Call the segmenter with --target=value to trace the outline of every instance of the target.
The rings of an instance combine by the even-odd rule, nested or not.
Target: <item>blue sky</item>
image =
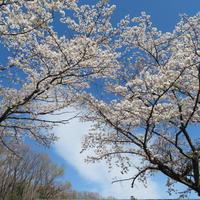
[[[139,16],[142,11],[144,11],[148,14],[151,15],[151,19],[153,23],[153,25],[157,27],[159,29],[164,32],[168,31],[172,31],[174,27],[179,20],[180,19],[179,15],[184,13],[190,16],[194,15],[198,12],[200,8],[200,4],[199,0],[145,0],[110,0],[111,4],[115,4],[117,7],[116,11],[114,14],[114,19],[120,20],[118,19],[122,18],[125,15],[130,14],[130,16]]]
[[[47,152],[53,161],[64,165],[66,174],[65,175],[65,179],[70,181],[74,189],[98,192],[103,195],[112,195],[119,198],[130,198],[130,194],[138,198],[169,198],[165,192],[166,191],[164,180],[162,175],[157,176],[148,182],[149,187],[146,189],[140,184],[135,187],[135,189],[131,189],[129,183],[111,185],[112,177],[119,173],[115,167],[111,173],[107,173],[107,169],[105,163],[100,163],[96,165],[90,164],[86,165],[83,161],[86,155],[80,154],[81,137],[88,132],[89,126],[91,124],[84,124],[77,121],[79,120],[74,120],[67,125],[55,128],[55,134],[59,136],[60,140],[50,149],[43,151]],[[110,3],[118,6],[113,16],[113,23],[115,23],[129,13],[131,17],[139,16],[141,11],[144,11],[150,15],[154,26],[164,32],[171,32],[180,18],[179,15],[185,13],[192,16],[199,11],[200,5],[200,0],[111,0]],[[84,0],[80,2],[92,4],[95,1],[89,0]],[[70,114],[63,116],[67,118],[70,117]]]

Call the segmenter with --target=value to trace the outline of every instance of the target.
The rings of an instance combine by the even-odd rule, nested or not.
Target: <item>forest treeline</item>
[[[7,149],[5,146],[1,145],[0,148],[0,200],[36,200],[43,199],[47,200],[52,199],[58,200],[65,199],[83,199],[87,200],[108,199],[112,198],[104,198],[97,193],[89,192],[80,192],[72,189],[70,182],[66,181],[64,182],[62,177],[64,174],[64,169],[56,164],[52,163],[52,162],[48,156],[44,154],[34,150],[31,147],[27,146],[12,145],[12,148],[15,150],[16,154]]]

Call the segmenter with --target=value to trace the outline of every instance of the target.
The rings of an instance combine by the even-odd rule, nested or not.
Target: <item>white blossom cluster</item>
[[[94,121],[94,127],[91,132],[85,139],[83,149],[91,148],[95,149],[96,156],[88,159],[97,160],[105,158],[110,162],[113,159],[119,166],[122,162],[122,174],[133,167],[138,168],[138,174],[132,178],[133,184],[138,177],[144,181],[149,172],[161,172],[168,176],[171,180],[182,183],[190,189],[186,191],[195,190],[200,196],[200,171],[199,162],[200,158],[198,133],[191,133],[189,128],[193,125],[199,124],[200,120],[200,12],[193,17],[188,18],[185,14],[177,25],[172,33],[163,33],[152,26],[148,15],[142,13],[141,17],[137,17],[132,20],[128,17],[120,23],[123,24],[120,35],[115,41],[118,47],[122,47],[127,59],[127,65],[122,62],[120,68],[112,80],[107,80],[107,92],[114,96],[112,101],[108,102],[98,100],[91,96],[86,95],[83,99],[88,110],[84,120]],[[134,156],[140,158],[141,162],[139,166],[135,166],[134,160]]]
[[[77,105],[83,107],[87,112],[82,120],[91,121],[95,124],[83,143],[83,150],[93,148],[96,155],[88,159],[95,162],[105,158],[111,168],[113,160],[120,169],[123,175],[134,167],[138,170],[138,174],[131,178],[134,184],[136,178],[144,182],[147,176],[155,172],[162,172],[171,179],[167,183],[170,193],[175,182],[180,182],[190,189],[185,191],[195,190],[200,197],[200,169],[199,165],[200,153],[199,138],[196,133],[191,133],[189,128],[193,125],[198,125],[200,116],[200,12],[193,17],[183,16],[172,33],[163,33],[151,25],[150,16],[143,13],[138,17],[132,19],[128,16],[121,20],[117,26],[113,27],[111,21],[111,16],[115,6],[109,5],[107,0],[101,0],[95,5],[84,5],[76,0],[0,0],[0,47],[1,51],[0,76],[0,140],[8,148],[7,141],[14,139],[18,141],[26,136],[30,137],[41,143],[49,145],[52,141],[56,139],[50,130],[58,123],[67,123],[67,119],[56,121],[45,119],[46,114],[59,114],[59,111],[68,106]],[[85,89],[91,86],[89,81],[98,78],[102,79],[106,87],[104,94],[107,98],[98,99],[87,93]],[[136,157],[141,161],[139,165],[133,161]]]
[[[75,0],[22,0],[18,1],[14,0],[2,0],[0,3],[0,39],[2,51],[1,56],[3,61],[0,64],[0,122],[1,140],[6,146],[6,141],[12,139],[20,140],[26,135],[44,144],[49,144],[56,138],[49,131],[55,124],[67,122],[66,118],[60,121],[47,121],[43,116],[47,114],[51,114],[77,102],[82,91],[88,87],[88,82],[91,78],[106,77],[112,73],[116,69],[118,53],[114,52],[113,48],[110,44],[109,35],[111,31],[109,20],[113,10],[112,6],[107,5],[107,1],[104,0],[93,6],[81,5]],[[65,27],[65,31],[60,30],[60,26]]]

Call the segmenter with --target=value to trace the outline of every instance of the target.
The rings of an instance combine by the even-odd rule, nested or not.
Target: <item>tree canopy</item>
[[[131,19],[124,19],[120,35],[116,42],[123,49],[123,53],[127,61],[124,65],[122,61],[114,76],[106,80],[106,95],[111,94],[110,101],[96,98],[88,94],[82,99],[85,104],[86,113],[84,120],[94,122],[93,128],[85,139],[83,150],[90,148],[94,148],[96,156],[87,159],[94,161],[105,159],[110,163],[113,159],[122,169],[122,173],[125,173],[133,167],[137,168],[138,172],[136,175],[124,180],[132,180],[132,186],[137,178],[143,182],[150,175],[156,172],[160,172],[168,177],[167,185],[171,194],[174,184],[178,182],[187,186],[187,189],[181,193],[182,197],[191,190],[196,191],[200,196],[200,169],[199,165],[200,155],[200,139],[198,133],[191,130],[191,128],[198,125],[200,121],[200,109],[199,105],[200,93],[200,17],[200,13],[193,17],[188,17],[184,14],[181,20],[177,25],[172,33],[163,33],[152,26],[149,16],[142,12],[142,16]],[[134,158],[142,161],[139,165],[135,167]]]
[[[109,199],[115,199],[111,197],[107,198],[103,197],[97,193],[91,192],[82,192],[72,189],[71,183],[63,178],[65,172],[63,168],[52,162],[47,155],[34,150],[30,147],[23,145],[24,146],[13,143],[9,145],[18,153],[18,156],[15,155],[10,151],[2,144],[0,146],[0,200],[28,200],[43,199],[47,200],[54,199],[82,199],[86,200]]]
[[[138,174],[130,178],[134,182],[138,178],[143,182],[151,173],[160,172],[169,177],[167,184],[170,192],[177,181],[188,188],[181,194],[184,195],[192,190],[200,196],[200,169],[199,165],[200,153],[200,142],[198,134],[191,131],[191,127],[199,124],[200,111],[199,107],[200,85],[200,12],[191,18],[184,14],[172,33],[163,33],[153,26],[148,15],[142,12],[140,17],[131,18],[127,16],[114,27],[111,22],[111,17],[115,6],[109,5],[108,0],[103,0],[94,5],[83,5],[75,0],[56,1],[52,0],[45,1],[39,0],[29,1],[1,0],[0,5],[0,47],[4,53],[0,66],[0,132],[1,143],[12,151],[12,147],[9,146],[11,140],[22,141],[26,136],[46,145],[51,144],[56,138],[51,130],[56,125],[60,123],[67,123],[68,119],[58,120],[48,120],[47,115],[59,115],[63,108],[73,106],[85,112],[81,119],[94,122],[93,128],[86,138],[83,144],[83,150],[93,148],[96,155],[87,159],[94,161],[104,159],[111,163],[113,158],[122,169],[122,173],[125,173],[133,167],[137,168]],[[92,88],[91,80],[96,81],[100,80],[104,82],[103,96],[88,93],[87,88]],[[137,166],[132,163],[133,158],[141,160],[141,164]],[[64,31],[58,28],[58,25],[64,27]]]
[[[48,145],[55,140],[53,133],[49,132],[53,126],[59,123],[65,123],[69,120],[65,119],[58,121],[49,121],[43,116],[57,112],[64,108],[76,103],[79,96],[83,89],[88,87],[87,81],[93,78],[107,76],[114,67],[115,59],[117,55],[113,50],[109,43],[110,39],[110,26],[109,19],[114,7],[107,5],[105,1],[100,2],[94,6],[79,6],[76,0],[68,1],[39,1],[41,0],[28,1],[24,0],[20,1],[5,0],[0,2],[0,39],[2,51],[5,52],[0,64],[0,75],[1,79],[0,86],[0,110],[1,114],[0,119],[1,141],[6,145],[6,138],[14,138],[18,140],[22,139],[27,136],[43,144]],[[61,26],[65,26],[67,30],[57,32],[56,22]]]

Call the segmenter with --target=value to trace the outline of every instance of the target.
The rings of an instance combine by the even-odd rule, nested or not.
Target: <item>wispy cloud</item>
[[[65,125],[61,125],[55,128],[54,131],[59,138],[58,142],[55,145],[55,149],[58,154],[68,163],[72,165],[81,176],[86,180],[92,181],[100,190],[98,191],[101,195],[106,196],[113,196],[117,198],[130,198],[131,195],[137,198],[160,198],[159,193],[158,185],[154,182],[150,180],[148,182],[148,186],[146,189],[141,183],[137,183],[137,184],[134,188],[130,188],[131,184],[130,182],[111,183],[114,177],[119,176],[120,178],[120,171],[117,167],[113,167],[112,171],[108,173],[107,167],[105,162],[101,162],[93,164],[88,164],[84,162],[86,155],[84,154],[80,154],[81,148],[81,144],[83,136],[88,133],[90,127],[90,123],[82,123],[77,119],[73,119],[69,124]],[[71,114],[65,114],[61,117],[66,119],[71,117]],[[91,154],[92,152],[88,150],[87,154]],[[133,170],[131,176],[136,172]],[[90,188],[87,189],[90,190]]]

